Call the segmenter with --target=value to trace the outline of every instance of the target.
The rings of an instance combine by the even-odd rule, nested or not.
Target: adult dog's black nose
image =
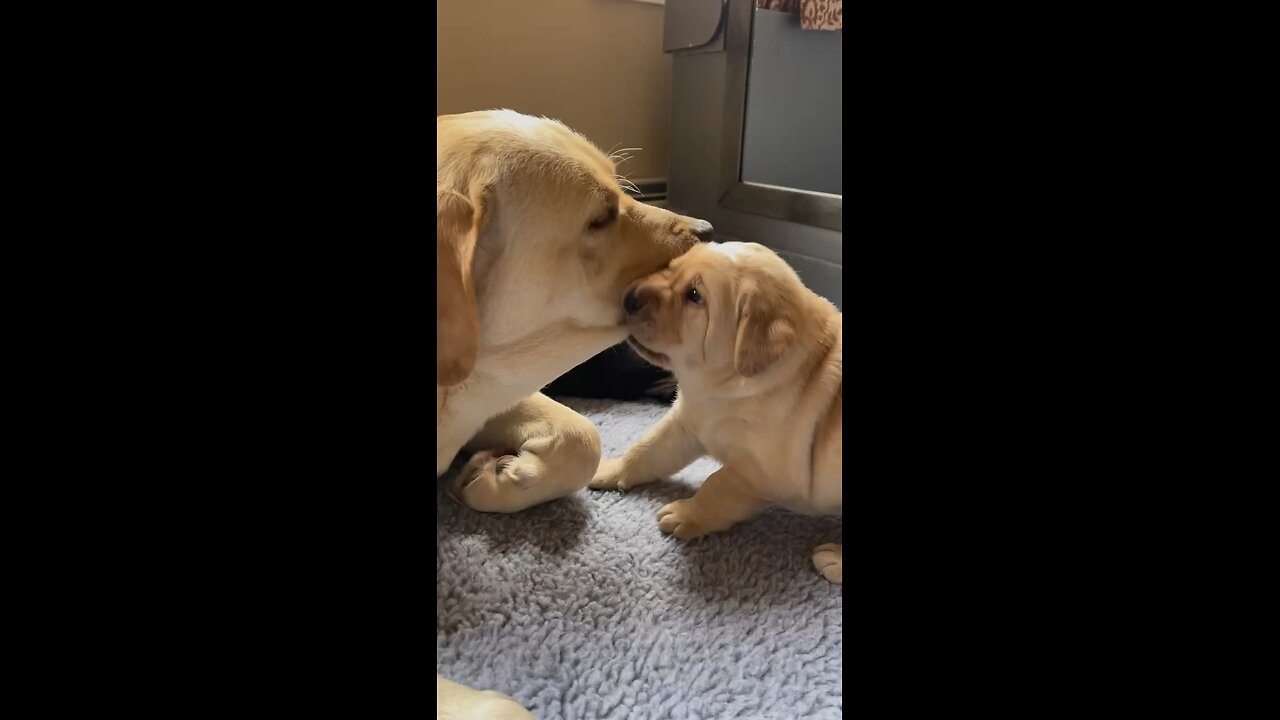
[[[641,301],[634,288],[625,293],[623,302],[624,310],[628,315],[634,315],[641,307]]]
[[[702,242],[708,242],[712,240],[714,236],[714,228],[711,223],[704,220],[697,220],[692,227],[692,232],[697,239]]]

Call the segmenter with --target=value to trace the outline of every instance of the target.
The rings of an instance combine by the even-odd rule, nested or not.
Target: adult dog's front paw
[[[842,584],[842,544],[827,543],[814,548],[812,559],[815,568],[828,580],[836,584]]]
[[[684,540],[692,539],[706,534],[711,531],[699,518],[696,505],[692,500],[686,499],[671,503],[661,508],[658,512],[659,527],[662,532],[670,534],[677,538]]]
[[[633,481],[625,471],[625,465],[622,459],[604,459],[600,464],[593,478],[589,484],[590,489],[603,490],[617,490],[624,491],[641,483]]]
[[[542,470],[542,463],[536,457],[504,454],[486,450],[477,452],[460,471],[451,488],[451,495],[472,509],[484,512],[514,512],[536,503],[525,490],[537,482]]]
[[[495,691],[479,691],[437,676],[437,718],[448,718],[452,720],[535,720],[534,716],[511,697]]]
[[[482,697],[464,711],[469,713],[466,718],[477,720],[536,720],[534,716],[513,699],[495,692],[484,692]],[[464,716],[453,715],[459,718]]]

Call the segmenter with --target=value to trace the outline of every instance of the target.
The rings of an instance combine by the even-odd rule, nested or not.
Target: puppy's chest
[[[761,431],[759,421],[736,417],[708,416],[700,422],[697,433],[699,440],[708,454],[723,464],[753,478],[765,478],[777,473],[780,456],[781,447],[761,446],[760,439]]]

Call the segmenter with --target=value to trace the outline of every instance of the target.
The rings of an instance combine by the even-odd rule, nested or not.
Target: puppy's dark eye
[[[703,305],[704,300],[697,288],[691,286],[685,293],[685,297],[687,301],[696,305]]]

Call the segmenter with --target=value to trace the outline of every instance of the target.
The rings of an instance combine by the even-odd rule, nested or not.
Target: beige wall
[[[663,6],[626,0],[437,0],[437,115],[501,107],[556,118],[583,134],[607,152],[613,147],[642,147],[633,159],[619,167],[621,173],[633,179],[666,178],[671,82],[671,57],[662,52]]]

